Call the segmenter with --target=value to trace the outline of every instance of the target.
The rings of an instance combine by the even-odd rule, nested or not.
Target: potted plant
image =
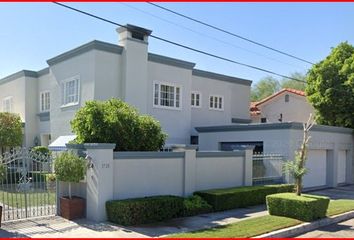
[[[52,173],[48,173],[50,174],[46,174],[46,184],[47,190],[52,191],[54,191],[56,186],[56,175]]]
[[[59,181],[68,182],[68,196],[60,197],[60,210],[61,216],[69,220],[83,217],[85,208],[85,199],[77,196],[72,196],[71,189],[71,183],[77,183],[85,177],[86,171],[86,163],[84,159],[76,155],[73,152],[69,151],[60,154],[56,159],[54,163],[54,168],[56,176]]]
[[[5,164],[1,163],[0,164],[0,181],[3,181],[6,177],[6,175],[7,173]],[[0,228],[1,226],[2,211],[3,207],[1,206],[0,206]]]

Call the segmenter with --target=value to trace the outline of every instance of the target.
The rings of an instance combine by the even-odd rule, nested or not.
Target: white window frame
[[[212,94],[210,94],[208,100],[208,102],[209,110],[224,111],[224,106],[225,102],[224,100],[224,96],[220,95]],[[221,108],[217,107],[215,108],[213,103],[213,107],[210,107],[210,98],[213,97],[213,99],[217,98],[218,100],[217,106],[218,104],[219,106],[219,99],[222,99],[222,104]],[[214,104],[214,101],[213,102]]]
[[[2,104],[2,108],[3,112],[7,112],[12,113],[13,111],[13,96],[9,96],[4,98],[3,97]],[[6,101],[10,101],[10,105],[9,106],[10,110],[9,111],[5,111],[5,103]]]
[[[40,92],[39,103],[40,112],[49,112],[50,110],[50,104],[51,106],[50,99],[50,95],[51,95],[49,90],[44,90],[46,91],[42,91]],[[44,96],[44,108],[46,105],[45,98],[45,94],[48,93],[49,95],[48,94],[49,98],[49,107],[48,109],[44,109],[42,105],[42,96]]]
[[[182,103],[183,95],[182,87],[179,85],[173,83],[167,82],[161,82],[155,81],[153,82],[152,93],[152,100],[153,108],[157,108],[173,110],[182,110]],[[161,105],[161,85],[170,86],[170,87],[174,87],[174,106],[165,106]],[[155,101],[155,87],[156,83],[158,86],[158,103],[156,106]],[[176,88],[179,88],[179,107],[176,107],[176,99],[177,101],[176,94]]]
[[[61,99],[61,108],[66,107],[78,105],[80,101],[80,76],[78,75],[61,81],[60,85]],[[78,81],[77,86],[77,100],[73,102],[66,103],[65,100],[67,98],[66,91],[66,86],[65,88],[66,83],[73,81],[74,81],[76,80]]]
[[[194,108],[201,108],[202,106],[202,96],[201,92],[197,91],[191,91],[191,107]],[[197,107],[196,102],[196,98],[194,99],[194,103],[192,100],[192,94],[194,94],[195,98],[197,94],[198,96],[199,94],[199,104]]]

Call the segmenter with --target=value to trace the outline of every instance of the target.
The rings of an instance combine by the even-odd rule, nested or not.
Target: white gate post
[[[89,162],[89,167],[87,170],[87,186],[86,197],[87,195],[86,204],[86,218],[90,220],[97,221],[103,221],[107,220],[105,205],[107,200],[113,200],[113,149],[115,148],[115,144],[108,144],[93,143],[89,144],[84,144],[86,151],[87,156],[86,158]]]
[[[253,151],[254,147],[253,146],[249,146],[244,149],[245,153],[244,160],[244,186],[252,186],[253,184]]]

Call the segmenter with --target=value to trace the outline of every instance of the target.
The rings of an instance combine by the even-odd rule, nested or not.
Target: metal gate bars
[[[39,216],[55,215],[56,211],[56,185],[55,178],[53,174],[52,159],[50,155],[43,154],[25,149],[24,147],[20,149],[15,149],[2,155],[0,160],[3,168],[5,169],[5,177],[0,183],[0,204],[3,208],[2,213],[2,221],[7,221]]]

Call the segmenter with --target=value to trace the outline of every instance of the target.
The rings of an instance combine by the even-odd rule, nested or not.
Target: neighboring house
[[[117,29],[119,36],[119,44],[114,44],[98,41],[92,41],[48,60],[48,67],[38,72],[24,70],[0,80],[0,99],[3,103],[2,111],[19,113],[25,125],[25,145],[29,147],[38,144],[47,145],[59,137],[72,134],[70,125],[70,121],[74,116],[75,112],[89,100],[105,100],[111,98],[119,98],[138,108],[141,113],[151,115],[159,120],[163,128],[168,134],[167,144],[189,144],[198,142],[197,133],[193,128],[198,126],[221,125],[244,122],[250,122],[249,115],[249,102],[251,81],[196,69],[194,63],[155,54],[148,52],[148,38],[152,31],[131,25]]]
[[[314,109],[311,104],[307,101],[305,93],[302,91],[297,90],[288,88],[285,88],[280,91],[258,102],[251,102],[250,108],[250,112],[252,123],[263,123],[267,122],[271,123],[282,122],[305,122],[308,120],[310,113],[314,114]]]

